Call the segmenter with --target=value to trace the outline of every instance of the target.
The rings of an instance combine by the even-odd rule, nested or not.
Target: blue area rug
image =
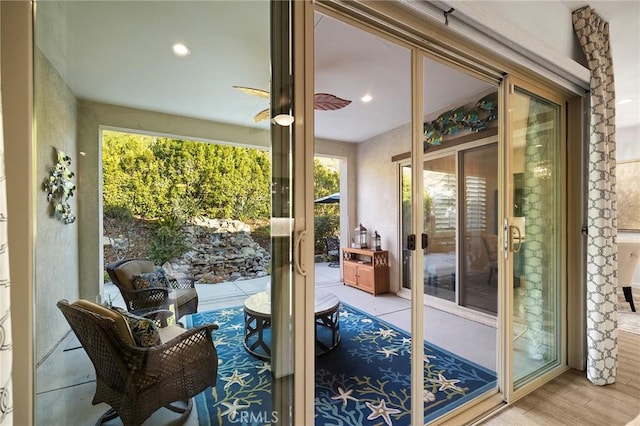
[[[386,322],[370,316],[364,312],[343,303],[340,308],[340,323],[341,343],[332,351],[316,358],[315,400],[316,425],[410,425],[410,359],[411,339],[409,334]],[[235,307],[186,316],[187,328],[207,323],[217,323],[221,328],[213,334],[220,361],[217,386],[194,397],[200,425],[266,425],[277,422],[278,414],[271,411],[271,372],[269,362],[258,360],[246,352],[243,345],[243,307]],[[424,414],[425,423],[434,419],[496,386],[496,374],[491,371],[426,342],[424,362],[425,371]]]

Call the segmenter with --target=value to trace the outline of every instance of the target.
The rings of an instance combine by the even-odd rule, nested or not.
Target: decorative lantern
[[[354,237],[357,248],[366,248],[368,247],[367,238],[367,230],[361,223],[354,229],[355,233]]]
[[[373,244],[376,251],[380,251],[381,249],[381,238],[380,234],[376,231],[374,231],[374,244]]]

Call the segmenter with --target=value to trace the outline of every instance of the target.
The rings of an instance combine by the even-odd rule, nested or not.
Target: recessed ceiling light
[[[626,99],[622,99],[617,102],[618,105],[622,105],[630,103],[634,100],[630,98],[624,98]]]
[[[371,101],[372,100],[372,96],[368,94],[367,94],[362,97],[361,96],[361,101],[365,103],[367,103]]]
[[[188,55],[192,52],[191,51],[185,44],[181,43],[176,43],[171,46],[173,52],[176,56],[183,57]]]

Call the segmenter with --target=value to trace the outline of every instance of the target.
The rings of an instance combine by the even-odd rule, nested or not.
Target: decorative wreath
[[[57,163],[50,170],[50,174],[43,183],[43,188],[47,193],[47,200],[50,204],[51,211],[50,215],[66,224],[70,224],[76,221],[76,217],[71,213],[71,208],[68,202],[69,198],[72,197],[76,187],[71,181],[75,174],[70,170],[71,158],[62,151],[57,150]]]

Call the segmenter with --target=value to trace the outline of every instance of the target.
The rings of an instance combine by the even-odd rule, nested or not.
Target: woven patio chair
[[[325,239],[326,254],[330,261],[328,265],[330,267],[339,267],[340,265],[339,259],[340,255],[340,239],[336,236],[326,236]]]
[[[212,331],[218,328],[214,323],[187,330],[177,326],[170,326],[157,330],[158,340],[150,346],[139,346],[134,337],[135,331],[122,313],[87,300],[79,300],[70,305],[67,300],[61,300],[56,304],[62,312],[94,366],[96,375],[96,388],[92,404],[105,403],[112,407],[98,419],[97,425],[120,416],[125,426],[141,424],[156,411],[163,407],[181,414],[180,421],[186,420],[193,406],[192,397],[215,385],[218,365],[217,351],[212,340]],[[173,405],[176,401],[183,401],[185,408]]]
[[[127,309],[131,312],[141,312],[156,309],[164,309],[169,303],[169,295],[171,290],[175,290],[178,313],[178,317],[197,312],[198,304],[198,295],[194,285],[195,281],[193,278],[177,278],[167,277],[168,287],[152,287],[137,289],[134,285],[135,276],[157,272],[160,268],[151,261],[146,259],[124,259],[107,265],[105,268],[114,285],[118,287],[123,298]]]

